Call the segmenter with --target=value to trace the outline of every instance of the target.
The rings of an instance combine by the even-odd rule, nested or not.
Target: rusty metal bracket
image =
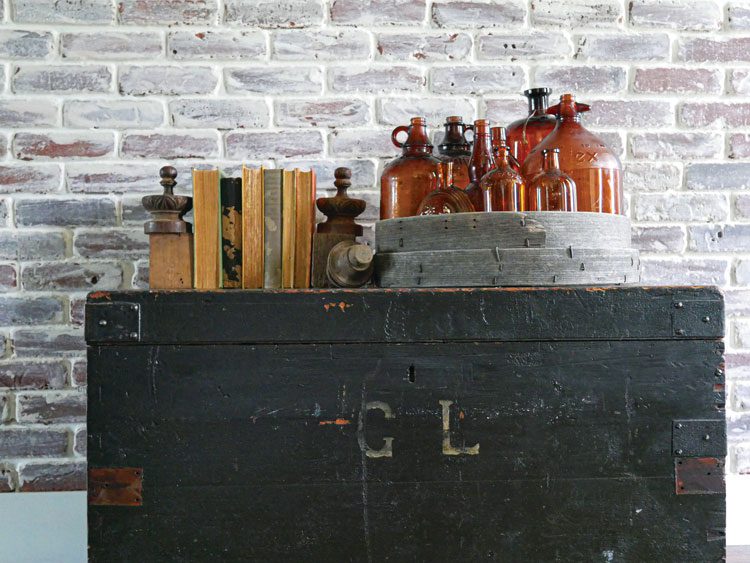
[[[141,332],[141,313],[139,304],[123,302],[104,302],[102,303],[87,303],[85,310],[86,318],[86,341],[91,342],[139,342]]]
[[[675,458],[675,489],[677,495],[690,494],[725,494],[724,460],[712,457],[699,457],[697,458]]]
[[[723,318],[715,314],[716,308],[716,303],[712,301],[690,300],[677,300],[672,303],[672,330],[674,335],[680,337],[703,337],[717,334],[717,331],[723,331]]]
[[[143,468],[90,468],[88,472],[88,505],[125,506],[142,506],[142,486]]]
[[[673,420],[672,431],[672,447],[673,455],[680,457],[702,457],[706,456],[721,457],[726,456],[726,424],[724,418],[719,419]]]

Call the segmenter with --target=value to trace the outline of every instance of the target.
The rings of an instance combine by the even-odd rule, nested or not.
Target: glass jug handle
[[[469,144],[473,143],[474,137],[474,125],[472,124],[465,124],[462,136]],[[466,136],[467,131],[471,131],[472,133],[472,138],[469,140]]]
[[[402,132],[406,133],[408,137],[409,127],[401,125],[395,128],[392,132],[391,139],[394,145],[399,148],[403,148],[404,144],[397,140],[397,135]]]

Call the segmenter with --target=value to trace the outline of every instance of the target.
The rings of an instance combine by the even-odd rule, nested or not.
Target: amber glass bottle
[[[429,140],[425,118],[415,117],[411,119],[410,126],[399,126],[392,131],[392,142],[398,147],[403,149],[401,155],[386,165],[381,176],[380,219],[414,216],[420,202],[435,186],[437,168],[440,161],[432,155],[433,147]],[[406,141],[402,143],[397,139],[397,135],[403,132],[407,133]]]
[[[542,149],[543,159],[543,170],[529,182],[527,190],[526,211],[576,211],[576,184],[571,178],[560,170],[559,161],[559,149]]]
[[[498,154],[501,147],[508,146],[506,128],[501,126],[490,128],[491,134],[491,143],[493,155],[497,165]],[[516,171],[520,173],[520,165],[511,152],[508,152],[508,157],[509,165]]]
[[[489,211],[484,206],[484,197],[481,188],[479,184],[483,176],[491,170],[494,166],[490,133],[490,121],[485,119],[481,119],[474,122],[473,130],[474,134],[472,155],[469,165],[469,174],[471,182],[466,189],[466,191],[476,211]]]
[[[588,105],[575,102],[574,95],[564,93],[558,105],[548,108],[548,112],[557,114],[557,126],[527,157],[522,166],[522,173],[528,185],[530,178],[536,175],[542,168],[542,149],[560,148],[560,168],[574,180],[577,190],[578,211],[613,213],[618,214],[622,213],[622,181],[621,166],[618,158],[598,137],[583,127],[580,121],[580,113],[591,109]]]
[[[480,185],[483,194],[485,211],[523,211],[525,207],[525,185],[522,177],[512,166],[510,158],[512,158],[508,145],[500,145],[495,156],[495,167],[480,180]]]
[[[522,166],[527,155],[555,128],[556,123],[554,118],[546,113],[549,101],[549,96],[552,91],[548,88],[534,88],[523,91],[528,100],[529,113],[527,117],[515,121],[508,126],[507,134],[508,144],[514,157]]]
[[[439,159],[444,162],[452,162],[454,182],[458,188],[465,189],[468,185],[470,181],[468,168],[471,155],[471,145],[467,140],[465,136],[465,131],[473,126],[463,123],[461,116],[448,116],[444,125],[444,136],[442,142],[438,145]]]
[[[417,211],[417,215],[434,215],[451,213],[470,212],[475,210],[465,191],[457,187],[453,183],[453,172],[454,164],[451,162],[443,162],[439,165],[437,177],[437,188],[426,196],[421,202]]]

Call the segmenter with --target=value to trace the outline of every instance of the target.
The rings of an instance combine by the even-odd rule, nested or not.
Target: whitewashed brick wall
[[[370,202],[366,220],[377,217],[377,179],[385,161],[397,154],[389,140],[390,130],[414,115],[425,115],[434,129],[446,115],[459,114],[468,120],[484,116],[504,124],[526,113],[520,91],[529,86],[552,86],[556,95],[571,90],[594,108],[585,120],[621,154],[635,243],[642,250],[645,283],[717,284],[725,288],[728,303],[730,471],[750,474],[750,2],[715,0],[326,0],[4,0],[0,5],[0,383],[0,491],[84,488],[85,356],[82,335],[82,299],[92,289],[145,288],[147,243],[142,231],[141,195],[158,191],[158,168],[168,162],[178,166],[182,188],[189,186],[189,169],[195,164],[218,165],[233,172],[242,164],[319,165],[320,188],[332,187],[332,170],[341,164],[353,168],[355,191]]]

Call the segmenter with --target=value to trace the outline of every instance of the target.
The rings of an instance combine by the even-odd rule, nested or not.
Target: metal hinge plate
[[[140,341],[141,324],[140,305],[135,303],[119,302],[107,302],[103,303],[88,303],[85,310],[86,316],[86,340],[90,342],[136,342]]]
[[[724,460],[712,457],[699,457],[697,458],[675,458],[675,487],[677,495],[690,494],[725,494],[724,467]]]
[[[715,301],[697,300],[678,300],[673,302],[672,323],[673,335],[680,337],[698,337],[715,335],[720,333],[723,329],[723,318],[716,314],[717,305]]]
[[[88,505],[127,506],[142,506],[142,484],[143,468],[90,468],[88,472]]]
[[[672,445],[673,455],[680,457],[722,457],[726,455],[726,428],[724,419],[700,419],[696,420],[674,420],[672,427]]]

